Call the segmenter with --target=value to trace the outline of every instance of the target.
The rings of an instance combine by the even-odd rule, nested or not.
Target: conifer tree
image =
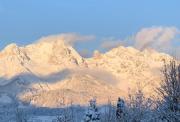
[[[125,115],[125,103],[123,99],[119,97],[118,100],[117,105],[116,116],[117,120],[121,121],[121,119],[122,121]]]
[[[93,99],[89,101],[90,104],[88,110],[86,112],[85,117],[83,122],[100,122],[100,114],[96,105],[96,101],[97,100]]]

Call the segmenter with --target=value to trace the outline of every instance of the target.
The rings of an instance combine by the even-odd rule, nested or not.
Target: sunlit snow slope
[[[22,103],[27,103],[35,106],[52,107],[57,107],[66,104],[86,104],[90,98],[97,97],[98,103],[103,104],[107,103],[108,99],[116,100],[118,96],[126,97],[129,88],[134,89],[139,81],[140,82],[148,96],[154,94],[154,89],[161,80],[161,70],[164,61],[168,61],[173,58],[168,55],[151,50],[140,51],[130,47],[125,47],[121,46],[113,49],[106,53],[102,54],[96,51],[93,57],[87,59],[82,57],[69,45],[62,40],[55,39],[50,41],[44,38],[33,44],[22,47],[19,47],[15,44],[10,44],[0,52],[0,92],[13,96]]]

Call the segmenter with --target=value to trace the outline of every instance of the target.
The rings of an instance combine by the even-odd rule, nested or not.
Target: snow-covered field
[[[0,97],[0,104],[8,104],[12,103],[12,99],[6,94],[1,94]]]
[[[56,116],[35,116],[31,117],[31,118],[26,121],[28,122],[56,122],[57,118]]]

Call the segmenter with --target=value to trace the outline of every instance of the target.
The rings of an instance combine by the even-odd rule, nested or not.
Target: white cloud
[[[117,47],[121,45],[126,46],[132,46],[140,50],[143,50],[147,48],[151,48],[157,50],[157,51],[166,53],[180,57],[180,52],[179,54],[180,48],[180,31],[178,28],[174,27],[169,27],[157,26],[159,27],[155,27],[143,28],[133,36],[132,35],[127,38],[123,40],[112,38],[114,37],[108,38],[104,38],[106,39],[102,40],[102,44],[100,46],[102,49],[109,50],[113,48]]]
[[[123,45],[123,44],[122,40],[116,40],[113,38],[105,38],[107,39],[103,39],[103,41],[101,45],[99,46],[102,48],[106,50],[109,50],[113,48],[117,47],[121,45]]]
[[[113,37],[105,38],[102,40],[102,44],[100,45],[99,49],[103,49],[105,51],[109,50],[116,47],[123,45],[124,46],[132,46],[140,50],[143,50],[147,48],[152,48],[156,50],[161,52],[170,53],[171,51],[176,49],[175,53],[179,55],[178,53],[179,49],[179,47],[180,46],[174,44],[178,44],[177,42],[179,42],[178,38],[180,37],[180,30],[175,27],[168,27],[158,26],[160,27],[156,27],[144,28],[142,29],[133,36],[128,36],[130,37],[123,39],[125,40],[118,39]],[[57,35],[53,35],[42,38],[39,40],[37,41],[55,41],[59,40],[62,41],[62,40],[66,43],[73,46],[75,43],[79,42],[83,42],[90,41],[95,39],[95,36],[91,35],[82,35],[75,33],[64,33]],[[82,56],[87,57],[88,57],[93,53],[89,51],[81,49],[79,52]]]
[[[80,42],[89,41],[95,39],[95,36],[91,35],[82,35],[75,33],[61,33],[63,34],[56,35],[52,35],[45,37],[42,38],[37,41],[40,42],[45,41],[47,42],[56,41],[60,40],[58,41],[63,41],[68,44],[70,45],[74,45],[75,43]]]
[[[162,48],[169,46],[170,46],[170,42],[175,38],[178,33],[179,35],[179,30],[175,27],[153,27],[149,28],[144,28],[139,31],[135,36],[135,47],[141,50],[142,50],[149,47],[157,49]]]

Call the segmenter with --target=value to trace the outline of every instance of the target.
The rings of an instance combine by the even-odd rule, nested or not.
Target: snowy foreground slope
[[[33,44],[22,47],[19,47],[15,44],[10,44],[0,52],[0,94],[1,92],[0,102],[16,102],[28,105],[34,105],[32,106],[55,108],[66,104],[75,104],[86,105],[89,99],[96,97],[98,104],[106,104],[109,98],[114,102],[119,96],[126,97],[129,88],[135,88],[137,82],[141,82],[147,95],[151,95],[154,94],[154,89],[161,80],[160,76],[163,63],[163,61],[167,61],[171,59],[169,55],[150,50],[139,51],[131,47],[121,47],[115,48],[104,54],[102,54],[96,51],[92,58],[83,58],[70,46],[61,40],[57,40],[49,41],[45,39],[41,39],[40,41]]]

